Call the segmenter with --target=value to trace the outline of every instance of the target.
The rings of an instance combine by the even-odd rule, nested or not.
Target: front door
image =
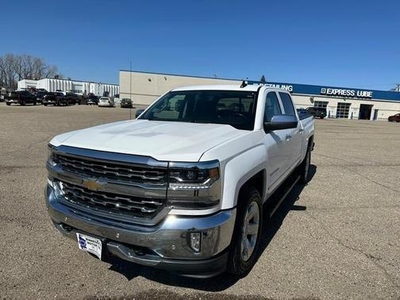
[[[282,177],[285,172],[288,156],[287,158],[288,152],[287,154],[286,140],[287,130],[278,130],[270,132],[264,132],[264,143],[266,151],[267,161],[267,192],[270,193],[276,188],[280,181],[279,179]],[[264,122],[270,122],[274,115],[281,115],[282,111],[280,105],[276,92],[269,92],[266,97],[265,105],[264,118]]]

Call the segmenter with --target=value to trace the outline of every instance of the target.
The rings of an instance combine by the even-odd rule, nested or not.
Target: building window
[[[328,104],[328,101],[314,101],[314,107],[317,107],[326,108]]]

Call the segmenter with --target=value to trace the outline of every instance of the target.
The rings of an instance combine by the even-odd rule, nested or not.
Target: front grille
[[[134,183],[159,184],[164,184],[166,181],[166,169],[159,169],[148,166],[125,165],[121,163],[115,162],[101,161],[91,160],[55,154],[53,158],[54,162],[60,166],[66,171],[72,173],[84,174],[85,176],[90,178],[97,177],[106,178],[115,181],[125,181]]]
[[[130,215],[143,218],[152,218],[163,206],[165,201],[162,199],[142,199],[132,196],[120,195],[106,192],[92,191],[86,188],[76,185],[64,182],[60,182],[59,185],[65,200],[72,204],[95,210],[98,212],[104,212],[117,214]]]
[[[62,146],[54,149],[48,165],[49,175],[58,186],[61,193],[59,201],[84,213],[89,217],[106,218],[120,222],[123,218],[124,222],[147,224],[156,224],[166,212],[167,182],[167,164],[147,157],[97,151]]]

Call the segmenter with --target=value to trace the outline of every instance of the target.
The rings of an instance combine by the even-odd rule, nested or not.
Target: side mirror
[[[282,115],[276,115],[274,116],[273,116],[270,122],[265,122],[264,125],[264,130],[267,132],[278,130],[294,128],[296,128],[298,124],[298,120],[297,120],[296,116]]]
[[[135,114],[135,118],[138,118],[144,111],[144,109],[139,109],[137,110],[136,110]]]

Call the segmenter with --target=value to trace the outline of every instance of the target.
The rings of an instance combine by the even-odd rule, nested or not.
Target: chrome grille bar
[[[125,180],[131,182],[137,182],[141,183],[144,182],[151,183],[149,182],[161,183],[166,182],[166,170],[148,169],[143,166],[131,166],[121,165],[114,162],[112,163],[104,161],[88,161],[83,159],[59,155],[54,155],[54,162],[61,166],[64,170],[74,173],[84,173],[89,177],[105,177],[114,180]]]
[[[156,213],[163,205],[164,201],[161,199],[155,199],[149,200],[133,197],[121,196],[110,193],[98,192],[88,190],[88,189],[64,182],[60,182],[60,188],[66,200],[72,203],[87,206],[128,213],[132,213],[137,216],[141,215],[144,217]]]

